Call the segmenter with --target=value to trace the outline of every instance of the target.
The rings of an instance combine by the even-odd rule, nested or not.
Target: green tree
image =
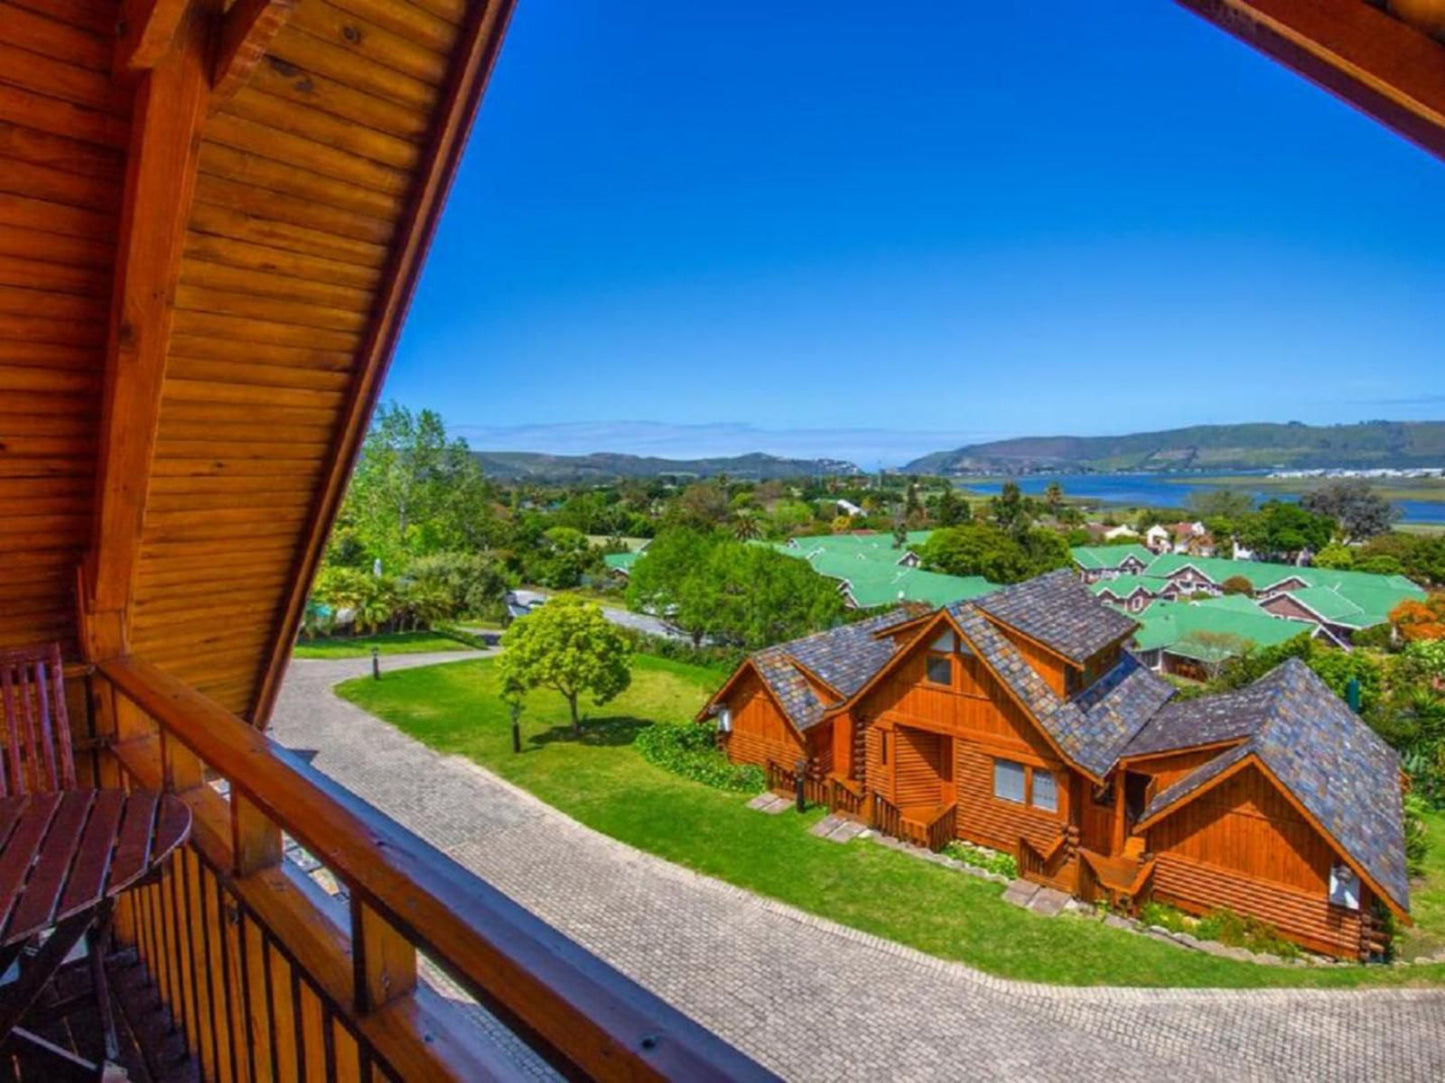
[[[629,577],[626,597],[629,608],[635,611],[666,617],[674,613],[681,604],[683,591],[690,575],[705,564],[712,549],[723,541],[719,535],[688,528],[676,528],[663,531],[656,536],[640,559],[634,564]]]
[[[1220,586],[1224,595],[1241,595],[1248,597],[1253,595],[1253,585],[1249,579],[1242,575],[1234,575],[1226,578]]]
[[[1022,494],[1020,488],[1015,482],[1010,481],[1004,483],[999,494],[990,500],[990,510],[995,526],[1015,536],[1020,535],[1028,528],[1031,518],[1030,509]]]
[[[606,618],[600,606],[567,598],[558,598],[515,622],[502,637],[503,652],[497,660],[505,694],[513,697],[526,690],[542,687],[557,691],[568,703],[573,734],[580,737],[579,698],[587,694],[598,707],[612,700],[631,684],[630,653],[625,637]]]
[[[967,525],[935,530],[920,549],[919,554],[925,568],[959,576],[978,575],[997,583],[1015,583],[1056,568],[1070,566],[1071,558],[1065,536],[1049,530],[1030,530],[1018,538],[993,525],[975,523]]]
[[[1399,513],[1389,501],[1377,493],[1367,480],[1355,478],[1344,478],[1330,481],[1303,496],[1300,503],[1308,511],[1335,521],[1347,540],[1362,540],[1388,532]]]
[[[1355,563],[1355,552],[1349,546],[1337,543],[1327,545],[1314,555],[1312,563],[1315,567],[1338,570],[1347,570],[1353,568]]]
[[[1305,550],[1319,551],[1328,544],[1333,533],[1333,521],[1310,512],[1297,504],[1273,500],[1268,502],[1244,521],[1238,533],[1244,544],[1255,551],[1278,557],[1290,557]]]
[[[721,644],[738,646],[751,650],[796,638],[830,627],[842,619],[843,603],[836,582],[818,574],[806,561],[766,548],[725,541],[711,549],[707,563],[685,581],[674,621],[697,640],[707,637]]]
[[[972,518],[972,509],[968,501],[960,496],[951,483],[947,483],[943,491],[934,501],[933,514],[937,527],[951,527],[970,522]]]
[[[1050,515],[1057,518],[1064,504],[1064,491],[1062,485],[1057,480],[1049,482],[1044,491],[1044,502]]]

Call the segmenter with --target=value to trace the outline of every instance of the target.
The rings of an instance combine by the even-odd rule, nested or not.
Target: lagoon
[[[1059,482],[1067,497],[1116,506],[1145,506],[1159,508],[1186,508],[1191,493],[1198,490],[1228,488],[1246,491],[1257,500],[1278,499],[1298,500],[1300,490],[1308,487],[1309,478],[1293,491],[1280,479],[1269,479],[1262,474],[1192,480],[1189,475],[1139,474],[1034,475],[1015,479],[1025,494],[1039,496],[1051,482]],[[1397,499],[1392,501],[1401,513],[1400,523],[1421,524],[1445,524],[1445,499]],[[980,478],[956,478],[960,487],[980,495],[997,495],[1005,479],[996,477]],[[1445,482],[1435,492],[1445,497]],[[1385,488],[1391,483],[1386,479],[1379,487]]]

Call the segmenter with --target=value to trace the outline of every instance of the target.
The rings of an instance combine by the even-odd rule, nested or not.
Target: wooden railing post
[[[174,792],[183,793],[201,786],[204,781],[204,766],[199,757],[168,732],[162,732],[161,737],[163,775],[165,788]]]
[[[237,876],[246,876],[258,871],[279,865],[282,858],[282,841],[280,828],[241,793],[231,793],[231,814],[233,853],[233,873]]]
[[[417,983],[417,953],[415,947],[373,909],[353,895],[351,904],[355,1005],[358,1015],[365,1015],[413,992]]]

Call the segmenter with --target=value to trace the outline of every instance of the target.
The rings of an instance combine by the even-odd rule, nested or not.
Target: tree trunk
[[[580,738],[581,733],[577,701],[579,695],[575,692],[570,693],[564,693],[567,699],[570,711],[572,731],[573,735]]]

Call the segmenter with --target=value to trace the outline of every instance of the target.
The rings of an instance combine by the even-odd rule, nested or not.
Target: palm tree
[[[1044,499],[1051,515],[1057,518],[1064,502],[1064,491],[1060,483],[1052,480],[1046,487],[1044,494]]]
[[[748,541],[756,539],[761,535],[761,531],[756,514],[752,508],[738,508],[734,515],[732,526],[734,536],[740,541]]]

